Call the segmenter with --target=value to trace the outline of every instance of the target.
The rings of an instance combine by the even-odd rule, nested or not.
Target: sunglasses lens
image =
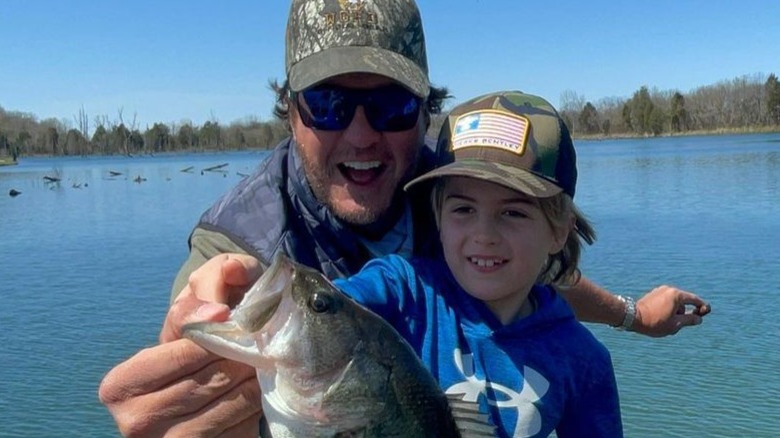
[[[393,132],[404,131],[412,128],[416,125],[419,113],[420,99],[415,95],[404,88],[399,86],[391,86],[375,90],[372,94],[368,95],[364,106],[368,120],[374,129],[381,132],[386,131]]]
[[[394,85],[370,90],[351,89],[324,85],[293,94],[298,105],[303,123],[308,127],[326,131],[333,131],[346,129],[352,121],[358,104],[363,106],[367,119],[372,128],[380,132],[394,132],[407,130],[416,126],[421,99],[401,86]]]
[[[305,106],[301,110],[302,120],[306,126],[317,129],[327,131],[342,130],[346,128],[354,115],[356,106],[347,100],[349,96],[340,89],[319,87],[307,90],[301,93]]]

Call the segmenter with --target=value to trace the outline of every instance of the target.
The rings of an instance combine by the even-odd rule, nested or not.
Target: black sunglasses
[[[379,132],[395,132],[408,130],[416,126],[422,99],[403,87],[395,84],[371,89],[354,89],[325,84],[297,92],[291,92],[291,97],[299,109],[302,121],[307,127],[325,131],[335,131],[347,129],[353,118],[358,105],[363,106],[368,122],[373,129]]]

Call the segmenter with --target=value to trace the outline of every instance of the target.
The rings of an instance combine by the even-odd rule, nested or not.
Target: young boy
[[[423,175],[406,185],[405,190],[430,188],[444,259],[412,259],[390,256],[371,261],[356,276],[334,282],[340,289],[389,321],[408,340],[447,393],[479,404],[481,411],[488,414],[501,436],[528,437],[547,436],[555,431],[559,437],[622,437],[622,426],[615,378],[609,351],[578,321],[553,286],[565,287],[579,280],[578,263],[582,240],[589,244],[595,240],[594,230],[573,204],[577,176],[575,152],[566,126],[554,108],[542,98],[513,91],[484,95],[458,106],[450,114],[438,140],[449,144],[456,161]]]

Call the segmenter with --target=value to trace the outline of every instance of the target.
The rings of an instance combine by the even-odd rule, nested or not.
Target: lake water
[[[596,226],[600,239],[584,253],[585,275],[613,291],[638,296],[655,284],[669,283],[696,292],[711,302],[714,311],[701,326],[686,329],[675,336],[657,340],[600,326],[589,326],[611,351],[619,383],[626,437],[772,437],[780,434],[780,313],[780,134],[577,142],[580,174],[576,201]],[[187,251],[186,238],[201,212],[259,162],[262,152],[138,157],[24,159],[19,166],[0,168],[0,290],[4,298],[0,311],[0,436],[118,436],[113,420],[97,399],[97,385],[107,370],[139,349],[154,344],[166,310],[170,284]],[[223,172],[200,172],[203,168],[228,163]],[[43,176],[60,176],[59,184],[45,183]],[[11,189],[23,192],[17,197],[8,196]]]

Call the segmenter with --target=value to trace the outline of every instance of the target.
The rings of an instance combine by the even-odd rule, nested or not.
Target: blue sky
[[[267,87],[268,79],[284,79],[284,31],[289,2],[281,0],[240,0],[219,2],[200,0],[67,0],[0,0],[0,106],[7,110],[33,113],[38,119],[57,118],[72,124],[82,107],[90,119],[102,117],[117,121],[121,110],[124,121],[143,129],[155,122],[176,123],[187,120],[199,125],[210,119],[225,124],[250,117],[269,120],[274,97]],[[658,0],[651,2],[485,0],[418,0],[426,31],[431,81],[448,87],[455,97],[450,104],[487,92],[503,89],[518,89],[540,95],[559,106],[562,93],[572,91],[592,102],[607,97],[629,97],[642,85],[683,92],[744,75],[780,73],[780,2],[773,0],[719,1]]]

